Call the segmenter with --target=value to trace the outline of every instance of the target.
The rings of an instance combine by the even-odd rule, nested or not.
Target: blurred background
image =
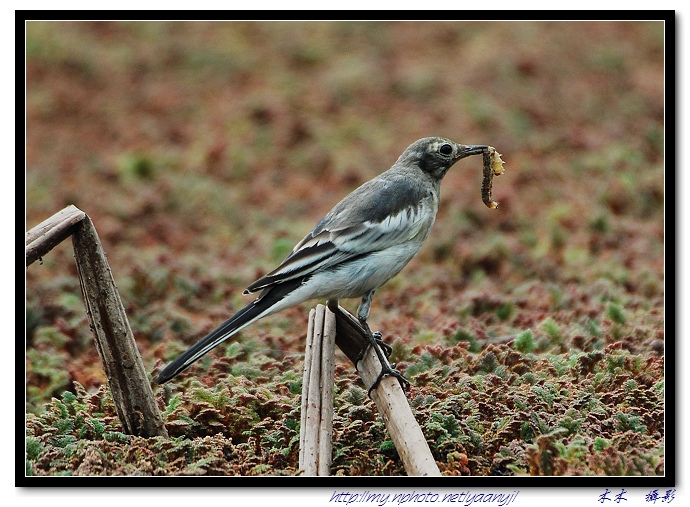
[[[26,26],[26,230],[71,203],[90,215],[100,236],[148,371],[156,371],[247,302],[241,291],[263,273],[269,272],[333,205],[354,188],[390,167],[409,144],[421,137],[442,135],[464,144],[489,144],[502,153],[507,173],[494,179],[494,198],[501,206],[491,211],[481,201],[482,157],[467,158],[453,167],[443,182],[441,211],[427,244],[405,270],[376,294],[370,324],[397,344],[403,370],[415,346],[467,344],[478,355],[490,345],[527,337],[529,351],[598,350],[615,341],[632,354],[663,354],[664,238],[664,27],[662,22],[29,22]],[[71,246],[64,243],[27,270],[27,410],[34,413],[77,381],[92,391],[105,382],[85,317]],[[255,323],[237,339],[250,354],[282,361],[294,356],[294,370],[299,372],[309,304]],[[214,375],[211,357],[192,369],[193,376]],[[231,359],[239,354],[232,344],[219,347],[211,356]],[[353,312],[357,301],[341,303]]]

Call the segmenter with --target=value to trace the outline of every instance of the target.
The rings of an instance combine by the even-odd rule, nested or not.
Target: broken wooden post
[[[85,213],[74,206],[69,206],[40,224],[26,234],[26,244],[27,266],[46,253],[71,234],[81,287],[91,328],[94,332],[96,346],[104,368],[116,410],[126,433],[144,437],[168,435],[160,414],[128,321],[99,238],[91,220]]]
[[[304,475],[314,475],[325,476],[329,475],[332,461],[333,407],[335,328],[335,315],[321,304],[310,311],[305,356],[301,408],[300,443],[299,466]]]
[[[413,414],[401,385],[395,377],[386,376],[371,393],[371,397],[378,409],[399,454],[408,475],[421,476],[437,476],[441,475],[425,438]],[[336,344],[355,365],[367,389],[375,382],[381,370],[381,364],[375,352],[369,344],[366,333],[355,317],[338,305],[332,304],[327,309],[335,314],[336,328]],[[360,360],[360,352],[366,348],[365,353]]]
[[[25,240],[26,265],[27,267],[31,264],[54,248],[58,244],[71,235],[74,227],[87,215],[75,206],[70,205],[47,219],[26,233]]]
[[[112,396],[118,411],[118,415],[127,433],[142,436],[168,436],[154,397],[150,384],[121,300],[113,279],[112,274],[100,241],[90,218],[87,215],[73,233],[73,243],[81,287],[90,323],[96,338],[97,349],[105,370]]]

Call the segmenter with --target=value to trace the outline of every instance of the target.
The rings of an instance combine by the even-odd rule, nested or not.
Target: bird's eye
[[[440,148],[439,151],[442,155],[447,156],[451,155],[453,151],[453,149],[451,145],[447,144],[443,144]]]

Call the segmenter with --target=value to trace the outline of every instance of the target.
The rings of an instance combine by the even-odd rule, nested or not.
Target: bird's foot
[[[376,331],[371,334],[376,343],[382,350],[386,358],[390,357],[392,353],[393,347],[383,341],[381,332]]]
[[[377,389],[382,379],[386,376],[392,376],[396,378],[400,384],[403,391],[408,391],[410,387],[410,383],[399,371],[395,369],[395,364],[382,364],[382,368],[376,380],[372,384],[368,390],[369,397],[371,397],[371,392],[376,389]]]
[[[370,344],[373,348],[381,364],[381,371],[376,379],[372,384],[368,390],[368,394],[371,398],[371,392],[378,387],[382,379],[386,376],[394,376],[399,382],[404,392],[411,387],[409,382],[399,371],[395,369],[395,364],[391,365],[388,360],[392,352],[392,347],[384,342],[380,332],[371,332],[365,320],[362,325],[366,331]],[[360,353],[357,362],[363,358],[366,349]]]
[[[370,333],[370,338],[369,340],[370,344],[375,343],[381,350],[386,358],[386,359],[390,357],[392,353],[392,346],[391,346],[383,341],[381,332],[378,331]],[[356,364],[364,358],[366,352],[366,348],[362,349],[356,359]]]

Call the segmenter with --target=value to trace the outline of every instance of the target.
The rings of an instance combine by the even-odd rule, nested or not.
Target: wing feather
[[[384,179],[373,185],[374,179],[355,191],[333,208],[294,248],[284,261],[275,269],[250,285],[244,292],[249,293],[264,289],[269,286],[311,274],[344,263],[368,253],[384,250],[416,238],[422,230],[427,234],[436,215],[437,196],[423,196],[416,187],[402,186],[407,192],[401,192],[400,184],[391,186],[391,182]],[[391,194],[393,186],[398,189],[397,193]],[[375,219],[364,220],[367,215]]]

